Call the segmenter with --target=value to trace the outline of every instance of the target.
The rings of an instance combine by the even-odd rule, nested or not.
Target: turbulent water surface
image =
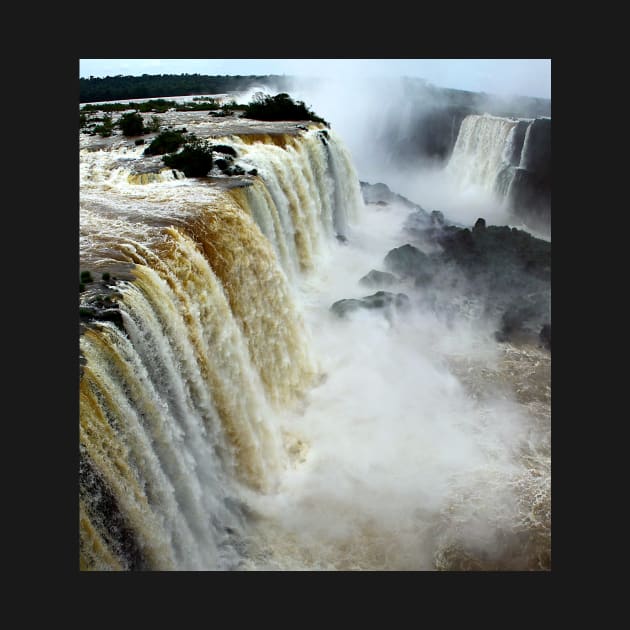
[[[82,138],[80,168],[80,266],[95,278],[81,295],[83,314],[102,304],[99,318],[84,317],[81,338],[80,423],[80,568],[106,570],[333,570],[550,569],[550,354],[539,347],[498,344],[492,335],[497,323],[479,316],[479,305],[452,297],[448,311],[425,299],[422,290],[403,282],[399,287],[412,301],[409,310],[359,311],[340,319],[329,310],[333,301],[370,294],[358,281],[372,269],[382,269],[386,252],[406,242],[402,227],[410,210],[401,205],[364,205],[355,170],[339,136],[319,125],[210,121],[196,113],[177,119],[192,131],[234,148],[247,175],[230,179],[213,170],[209,178],[191,179],[142,158],[142,148],[117,135],[105,143]],[[101,281],[104,272],[116,280]]]

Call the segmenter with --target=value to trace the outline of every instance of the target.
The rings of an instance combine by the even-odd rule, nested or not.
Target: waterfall
[[[445,171],[455,179],[462,190],[473,185],[497,197],[501,205],[511,214],[531,223],[533,216],[539,215],[549,221],[550,209],[550,118],[525,119],[510,119],[485,114],[467,116],[462,123],[452,155]],[[532,224],[545,232],[544,221]]]
[[[274,423],[274,412],[297,405],[320,376],[293,293],[300,278],[316,268],[318,258],[337,234],[346,235],[361,206],[359,183],[346,151],[334,133],[315,126],[302,134],[232,135],[220,139],[237,149],[241,163],[257,168],[258,175],[231,189],[186,179],[173,171],[136,175],[122,163],[131,150],[81,151],[80,268],[90,270],[95,279],[81,295],[83,320],[81,337],[80,424],[80,568],[111,570],[193,570],[238,568],[248,539],[246,509],[240,499],[243,487],[262,492],[272,489],[287,462],[286,438]],[[106,271],[113,280],[98,280]]]
[[[510,163],[511,156],[514,150],[515,131],[520,123],[516,120],[486,115],[469,115],[462,122],[452,155],[447,167],[447,171],[455,176],[462,187],[476,185],[488,191],[494,191],[497,184],[497,179],[500,174]]]

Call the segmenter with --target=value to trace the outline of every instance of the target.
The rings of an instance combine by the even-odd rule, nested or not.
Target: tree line
[[[79,79],[80,103],[121,99],[148,98],[166,96],[180,96],[194,94],[220,94],[237,91],[244,91],[255,86],[266,86],[273,90],[284,91],[289,88],[289,77],[278,75],[250,75],[246,76],[185,74],[175,75],[168,74],[154,75],[144,74],[140,76],[108,76],[103,78],[93,77]]]

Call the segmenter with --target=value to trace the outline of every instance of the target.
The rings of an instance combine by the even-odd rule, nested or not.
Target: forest
[[[109,76],[102,78],[92,76],[79,79],[80,102],[85,103],[123,99],[147,98],[167,96],[178,96],[196,94],[221,94],[231,92],[244,91],[254,86],[265,86],[277,91],[286,91],[288,87],[289,77],[277,75],[246,76],[234,75],[215,76],[196,74],[171,75],[167,74],[155,75],[144,74],[140,76]]]

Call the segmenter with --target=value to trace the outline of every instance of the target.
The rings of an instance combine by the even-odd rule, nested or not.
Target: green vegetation
[[[81,283],[89,283],[93,282],[93,279],[90,271],[81,271],[80,273],[80,277]]]
[[[107,137],[111,136],[114,128],[114,126],[111,115],[106,114],[102,120],[103,120],[102,124],[94,127],[93,131],[103,137]]]
[[[207,141],[197,138],[191,134],[188,137],[185,145],[181,152],[164,155],[162,159],[165,164],[170,167],[182,171],[188,177],[205,177],[212,167],[212,151],[210,146]]]
[[[212,100],[211,101],[193,102],[181,103],[176,105],[176,111],[201,111],[214,110],[219,109],[219,105],[216,101]]]
[[[80,116],[80,128],[84,128],[87,124],[87,118],[85,113],[81,113]]]
[[[142,116],[136,112],[128,113],[122,115],[118,121],[118,125],[121,129],[124,136],[133,136],[142,135],[144,132],[144,122]]]
[[[266,86],[272,90],[288,89],[288,78],[279,75],[243,76],[224,76],[192,74],[168,75],[170,74],[154,75],[144,74],[140,76],[117,76],[101,78],[92,77],[79,79],[80,103],[88,103],[102,101],[113,101],[119,99],[151,98],[165,95],[174,96],[197,94],[221,94],[247,90],[255,86]]]
[[[187,139],[181,131],[167,130],[155,137],[149,146],[145,149],[144,154],[147,155],[162,155],[168,153],[172,153],[176,151],[185,143]]]
[[[103,282],[104,281],[109,281],[110,279],[110,273],[108,272],[104,272],[102,275]]]
[[[317,116],[305,106],[304,102],[300,101],[294,102],[287,93],[281,93],[275,96],[268,96],[261,93],[257,93],[252,101],[245,108],[244,116],[248,118],[271,121],[284,120],[310,120],[328,125],[325,120]]]
[[[237,157],[237,153],[235,149],[233,147],[226,145],[214,145],[211,147],[212,151],[213,151],[233,156],[233,157]]]

